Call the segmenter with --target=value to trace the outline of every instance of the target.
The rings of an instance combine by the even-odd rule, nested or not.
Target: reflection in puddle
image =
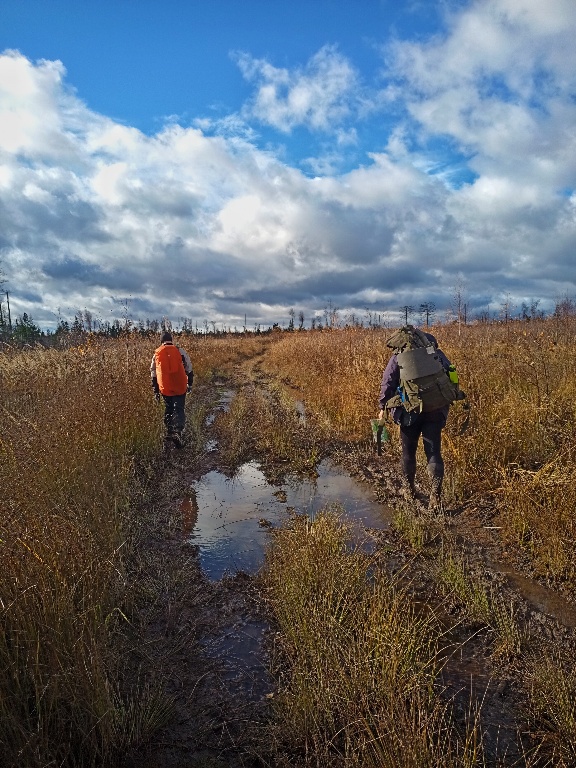
[[[219,394],[219,399],[216,407],[216,411],[208,415],[205,421],[205,426],[209,426],[214,423],[218,411],[228,412],[230,408],[230,404],[235,394],[233,390],[223,389]],[[217,382],[215,386],[221,386],[223,385]]]
[[[180,503],[179,508],[182,514],[182,526],[183,534],[185,538],[190,536],[198,520],[198,508],[196,496],[193,492],[189,497],[186,498]]]
[[[208,473],[194,487],[198,509],[198,521],[188,539],[199,546],[202,568],[211,579],[219,579],[226,573],[241,571],[253,574],[262,565],[266,543],[266,531],[269,525],[278,526],[287,520],[289,507],[312,517],[327,504],[338,503],[344,508],[347,517],[370,527],[385,528],[389,523],[382,506],[373,499],[369,491],[341,472],[330,461],[325,461],[318,467],[318,479],[290,478],[280,489],[269,484],[255,462],[244,464],[232,480],[215,471]]]

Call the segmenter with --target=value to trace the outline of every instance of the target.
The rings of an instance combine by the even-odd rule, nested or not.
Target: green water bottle
[[[448,375],[450,380],[453,384],[457,385],[459,382],[458,374],[454,365],[450,365],[448,371]]]
[[[378,454],[381,455],[382,447],[382,442],[388,441],[390,436],[386,427],[384,419],[370,419],[374,444]]]

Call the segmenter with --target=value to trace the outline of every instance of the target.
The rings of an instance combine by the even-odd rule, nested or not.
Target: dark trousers
[[[443,409],[419,414],[414,422],[408,426],[400,424],[400,429],[402,452],[402,462],[404,474],[410,482],[413,482],[416,474],[416,457],[419,438],[422,436],[424,450],[427,461],[427,468],[431,477],[441,482],[444,475],[444,464],[441,453],[441,433],[446,421],[446,415]]]
[[[162,395],[165,405],[164,422],[167,432],[182,432],[185,426],[185,404],[186,394],[172,396]]]

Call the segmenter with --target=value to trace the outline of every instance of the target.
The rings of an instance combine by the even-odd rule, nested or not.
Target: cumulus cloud
[[[312,130],[333,132],[350,114],[357,97],[356,93],[359,86],[358,74],[349,61],[332,46],[326,46],[314,55],[306,65],[293,71],[275,67],[265,60],[256,59],[243,52],[235,55],[243,76],[250,82],[256,84],[256,93],[244,110],[246,116],[254,118],[281,131],[289,132],[298,126],[306,126]]]
[[[456,280],[467,280],[470,316],[509,292],[517,303],[530,296],[549,309],[560,295],[574,294],[576,282],[575,105],[576,55],[571,44],[576,30],[576,8],[571,0],[548,0],[545,14],[538,0],[487,0],[469,3],[447,18],[444,36],[418,42],[397,41],[385,51],[384,81],[361,87],[356,69],[335,47],[322,48],[307,64],[289,71],[241,53],[236,59],[255,91],[241,115],[232,115],[217,125],[199,119],[187,128],[172,121],[152,136],[90,111],[68,84],[62,62],[32,62],[13,50],[0,55],[0,261],[9,281],[14,312],[28,311],[43,326],[53,322],[58,311],[69,315],[85,307],[104,320],[119,312],[119,301],[126,298],[133,313],[243,325],[244,319],[264,324],[287,320],[290,306],[310,317],[329,302],[345,313],[386,312],[428,301],[448,307]],[[260,146],[250,121],[276,128],[280,138],[297,129],[323,135],[322,154],[304,156],[313,178],[284,160],[281,144]],[[345,152],[358,153],[361,144],[365,155],[346,172],[336,170]],[[376,120],[377,132],[369,133],[369,118],[386,105],[386,116],[396,115],[384,131],[382,113]]]
[[[576,165],[574,132],[568,127],[575,122],[576,52],[573,42],[576,32],[576,5],[569,0],[552,0],[544,4],[534,0],[483,0],[449,17],[446,35],[424,43],[397,42],[390,51],[394,61],[392,73],[399,81],[408,112],[430,136],[449,136],[466,151],[475,155],[472,165],[479,174],[499,169],[522,182],[531,176],[539,181],[548,160],[548,173],[555,174],[559,185],[573,178]]]

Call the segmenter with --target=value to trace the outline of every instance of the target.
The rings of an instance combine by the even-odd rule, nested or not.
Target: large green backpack
[[[387,346],[393,349],[396,355],[400,371],[400,382],[399,393],[386,402],[386,409],[401,406],[408,412],[416,411],[427,412],[439,409],[466,397],[457,384],[453,382],[444,368],[434,345],[425,333],[411,325],[405,325],[388,339]]]

